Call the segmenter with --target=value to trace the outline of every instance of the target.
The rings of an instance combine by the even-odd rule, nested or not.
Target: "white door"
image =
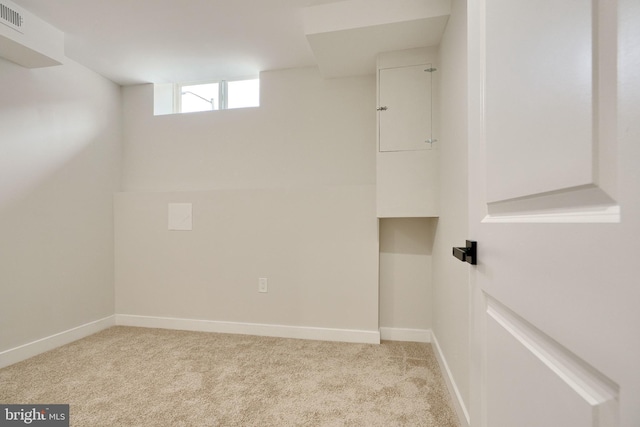
[[[379,144],[379,151],[383,152],[390,151],[424,150],[431,149],[432,129],[432,73],[433,69],[431,64],[421,64],[423,65],[408,66],[380,69],[378,78]]]
[[[476,427],[640,427],[640,194],[640,0],[469,0],[469,79],[470,239],[478,242],[477,266],[469,266],[472,306],[471,426]]]

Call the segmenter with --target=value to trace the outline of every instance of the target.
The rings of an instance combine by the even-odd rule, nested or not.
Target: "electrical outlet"
[[[258,292],[265,293],[269,292],[268,291],[268,279],[266,278],[259,278]]]

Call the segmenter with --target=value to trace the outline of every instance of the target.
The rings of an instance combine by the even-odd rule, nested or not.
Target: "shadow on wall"
[[[382,218],[380,221],[380,253],[387,253],[410,254],[421,255],[432,255],[433,245],[438,218]]]
[[[380,327],[387,328],[421,330],[425,331],[431,328],[432,296],[432,251],[438,218],[385,218],[380,220],[379,286],[380,304]]]
[[[72,160],[83,150],[89,150],[96,146],[109,146],[109,150],[119,150],[121,137],[119,89],[113,84],[73,64],[49,68],[30,70],[0,59],[0,72],[3,77],[0,86],[3,95],[0,101],[0,130],[2,128],[0,166],[0,211],[12,202],[30,194],[43,183],[49,182],[51,176],[77,162]],[[90,169],[95,172],[110,166],[104,161],[119,159],[120,155],[106,157]],[[88,179],[83,176],[80,181]]]
[[[0,313],[0,352],[97,319],[113,313],[113,192],[118,189],[121,152],[120,91],[118,86],[74,63],[31,71],[0,59],[0,91],[4,94],[0,98],[0,223],[0,282],[3,299],[12,303],[5,304]]]
[[[5,199],[0,212],[0,280],[3,297],[13,302],[0,309],[0,324],[8,326],[0,329],[0,351],[30,342],[113,313],[113,214],[114,168],[104,166],[108,158],[114,158],[111,148],[102,144],[92,144],[53,170],[49,171],[9,200]]]

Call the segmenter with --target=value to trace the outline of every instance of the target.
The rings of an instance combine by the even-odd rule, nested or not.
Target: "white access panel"
[[[433,148],[429,141],[432,137],[432,89],[431,85],[432,75],[430,63],[412,66],[380,69],[378,77],[379,152],[389,151],[426,150]]]
[[[192,203],[168,203],[168,230],[177,231],[192,231]]]

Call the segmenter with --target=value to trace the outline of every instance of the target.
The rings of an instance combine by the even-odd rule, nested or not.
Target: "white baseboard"
[[[115,325],[115,317],[112,315],[50,336],[4,351],[0,352],[0,368],[11,365],[72,342],[86,337]]]
[[[382,340],[399,341],[413,342],[430,343],[432,334],[430,329],[418,329],[396,328],[380,327],[380,337]]]
[[[450,393],[459,420],[462,427],[469,427],[470,421],[469,413],[465,405],[459,390],[440,347],[435,334],[432,334],[431,341],[433,347],[444,378]]]
[[[224,333],[304,339],[361,343],[380,344],[380,333],[376,331],[357,330],[322,328],[278,325],[245,323],[173,318],[116,314],[116,325],[192,331]]]

